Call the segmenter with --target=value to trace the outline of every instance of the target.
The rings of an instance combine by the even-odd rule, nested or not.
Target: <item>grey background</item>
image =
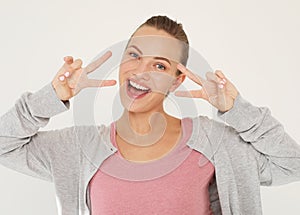
[[[299,64],[300,54],[300,1],[233,1],[162,1],[156,0],[140,2],[135,0],[130,2],[113,0],[109,1],[39,1],[35,0],[21,1],[6,1],[0,0],[0,52],[1,66],[0,93],[1,97],[0,114],[4,114],[24,91],[35,91],[51,81],[63,62],[63,56],[72,55],[83,60],[85,65],[90,61],[102,50],[110,45],[129,37],[136,27],[152,15],[160,14],[169,16],[182,22],[189,37],[191,46],[198,51],[206,59],[213,69],[221,69],[224,73],[236,86],[242,95],[253,104],[260,106],[268,106],[273,114],[284,126],[286,131],[300,144],[299,126],[300,116],[298,112],[300,108],[299,94],[300,90],[299,82],[300,78]],[[21,174],[0,166],[0,214],[18,215],[57,214],[56,202],[54,188],[52,184]],[[298,214],[300,209],[299,199],[300,183],[294,183],[285,186],[266,188],[262,187],[263,210],[265,214]],[[116,93],[116,87],[103,90],[98,95],[95,101],[95,119],[97,123],[107,124],[112,120],[111,111],[112,98]],[[61,128],[74,124],[72,107],[71,110],[52,118],[48,126],[41,130],[47,130],[55,128]],[[206,102],[196,101],[200,114],[211,114],[211,108]]]

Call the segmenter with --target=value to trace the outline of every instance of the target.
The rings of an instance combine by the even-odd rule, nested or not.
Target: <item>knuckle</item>
[[[65,72],[69,71],[71,73],[75,70],[73,66],[71,65],[66,65],[65,68],[66,71],[63,72]]]
[[[82,61],[81,59],[76,59],[74,63],[73,62],[73,66],[79,68],[77,67],[81,67],[83,62]]]

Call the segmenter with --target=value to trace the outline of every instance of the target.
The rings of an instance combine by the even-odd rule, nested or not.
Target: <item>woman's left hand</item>
[[[220,70],[216,70],[215,73],[211,72],[207,72],[206,75],[207,80],[205,80],[193,73],[181,64],[177,64],[177,69],[179,70],[193,81],[203,88],[199,90],[183,91],[179,91],[175,92],[175,95],[178,96],[196,98],[201,98],[207,101],[221,112],[225,112],[229,110],[233,107],[234,101],[239,93],[235,86],[230,82]]]

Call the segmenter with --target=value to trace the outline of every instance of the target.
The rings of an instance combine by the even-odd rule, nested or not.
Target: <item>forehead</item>
[[[145,25],[137,29],[133,35],[134,36],[147,36],[154,35],[173,38],[175,37],[173,36],[165,31],[166,30],[160,29],[158,29],[152,26],[149,26]]]
[[[182,55],[182,51],[186,44],[178,39],[166,36],[158,35],[141,35],[137,34],[139,35],[134,35],[130,39],[128,43],[127,48],[134,48],[140,51],[143,56],[162,57],[166,58],[172,61],[179,62],[181,61]]]

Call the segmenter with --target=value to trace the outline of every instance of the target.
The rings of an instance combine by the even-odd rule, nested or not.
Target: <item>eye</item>
[[[134,58],[139,58],[139,55],[133,52],[129,52],[129,55]]]
[[[166,70],[166,67],[162,64],[158,63],[157,65],[156,63],[156,68],[158,68],[160,70]]]

